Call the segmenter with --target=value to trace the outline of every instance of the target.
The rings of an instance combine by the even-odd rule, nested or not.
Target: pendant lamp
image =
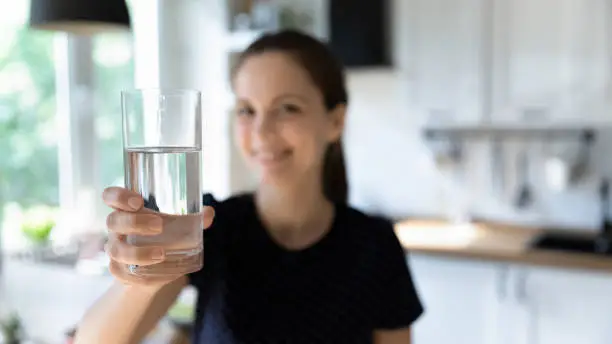
[[[65,32],[77,34],[88,35],[104,32],[126,31],[130,29],[130,18],[127,5],[124,0],[31,0],[30,15],[29,26],[34,29],[43,30]]]

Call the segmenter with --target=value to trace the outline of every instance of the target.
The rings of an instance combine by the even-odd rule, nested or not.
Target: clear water
[[[155,236],[131,236],[127,238],[130,243],[138,246],[159,245],[165,248],[166,259],[162,263],[146,266],[129,266],[129,270],[134,274],[155,276],[164,275],[180,275],[199,270],[202,266],[201,252],[203,247],[202,232],[202,221],[200,213],[202,209],[201,178],[201,151],[193,148],[173,147],[156,147],[154,148],[131,148],[125,150],[125,179],[126,187],[142,195],[144,199],[145,207],[164,214],[164,228],[162,234]]]

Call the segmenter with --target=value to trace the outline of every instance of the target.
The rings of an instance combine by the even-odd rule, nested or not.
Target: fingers
[[[206,229],[212,225],[215,215],[214,208],[205,206],[200,214],[195,213],[184,215],[162,213],[144,208],[143,198],[138,194],[123,188],[115,187],[110,187],[104,190],[102,197],[105,203],[115,210],[107,216],[107,227],[109,231],[109,241],[106,250],[110,258],[109,270],[116,279],[127,285],[152,286],[166,284],[180,278],[184,278],[183,274],[173,275],[160,274],[155,276],[139,274],[140,268],[130,272],[128,266],[141,266],[144,270],[156,269],[155,265],[163,262],[166,257],[163,247],[141,246],[132,245],[125,240],[128,235],[138,235],[153,236],[162,234],[164,227],[172,232],[173,226],[193,226],[194,230]]]
[[[214,208],[209,206],[204,207],[204,208],[202,216],[203,216],[203,228],[205,229],[209,228],[212,224],[214,219],[215,213]]]
[[[126,241],[124,235],[119,235],[111,234],[105,249],[110,258],[109,270],[115,278],[125,285],[137,285],[143,287],[155,287],[166,284],[181,277],[181,275],[170,275],[148,276],[140,275],[129,270],[129,266],[138,266],[143,267],[161,263],[165,258],[163,249],[159,247],[141,247],[129,245]]]
[[[143,247],[130,245],[119,237],[111,237],[106,247],[107,253],[112,260],[123,264],[132,265],[150,265],[162,262],[165,257],[164,250],[160,247],[143,246]]]
[[[111,260],[109,267],[109,271],[114,277],[122,283],[126,285],[135,285],[155,288],[155,287],[169,283],[180,278],[186,278],[181,275],[148,276],[144,276],[132,273],[128,270],[128,266],[119,262]]]
[[[104,190],[102,197],[106,205],[113,208],[125,211],[133,212],[137,211],[141,209],[144,203],[142,196],[135,192],[128,190],[124,188],[116,187],[109,187]]]
[[[130,234],[151,235],[157,235],[162,232],[163,224],[163,219],[159,215],[140,213],[134,213],[119,211],[115,211],[107,216],[107,228],[117,234],[121,234],[126,235]]]

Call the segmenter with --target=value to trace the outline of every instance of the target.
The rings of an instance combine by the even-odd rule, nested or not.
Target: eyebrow
[[[307,101],[307,99],[305,97],[298,94],[288,93],[284,93],[274,98],[274,101],[276,101],[283,98],[289,98],[287,97],[295,98],[299,99],[303,101]]]
[[[301,100],[302,101],[306,102],[309,100],[306,98],[298,94],[290,93],[285,93],[278,96],[273,99],[273,102],[275,102],[281,99],[286,98],[296,98]],[[241,102],[248,102],[248,99],[244,98],[236,98],[236,101]]]

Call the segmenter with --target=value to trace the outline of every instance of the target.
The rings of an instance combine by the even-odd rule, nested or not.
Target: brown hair
[[[232,76],[247,58],[253,55],[274,51],[285,52],[291,55],[307,72],[316,86],[320,89],[323,96],[326,109],[330,111],[343,104],[348,104],[348,95],[345,84],[345,79],[343,66],[324,43],[308,35],[295,30],[285,30],[263,35],[255,41],[242,52],[234,68]],[[323,171],[323,192],[330,201],[338,203],[346,203],[348,198],[348,185],[341,139],[329,145],[325,153]]]

